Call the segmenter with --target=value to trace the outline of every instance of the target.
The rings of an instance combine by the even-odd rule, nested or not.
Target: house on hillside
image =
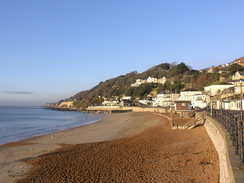
[[[242,57],[240,58],[235,60],[232,62],[243,66],[244,66],[244,57]]]
[[[211,66],[213,67],[209,68],[207,72],[209,73],[213,73],[215,68],[215,66]]]
[[[219,69],[218,73],[221,74],[227,72],[227,69],[222,67],[220,68]]]
[[[131,86],[136,87],[137,87],[142,84],[147,82],[147,80],[145,79],[136,79],[136,81],[133,85],[132,83]]]
[[[234,96],[235,92],[235,87],[231,87],[224,89],[221,95],[221,99],[228,99]]]
[[[243,79],[244,81],[244,71],[238,71],[232,76],[232,80],[238,80]]]
[[[238,71],[232,76],[232,80],[228,81],[230,83],[233,85],[234,85],[234,93],[237,94],[241,94],[239,93],[244,92],[244,71]]]
[[[136,79],[136,82],[130,85],[133,87],[137,87],[142,84],[145,83],[158,83],[163,84],[168,80],[166,79],[168,78],[164,77],[160,79],[153,77],[150,76],[146,79]]]
[[[147,79],[147,83],[158,83],[158,79],[154,77],[149,76]]]
[[[163,84],[165,84],[167,80],[166,77],[162,77],[164,78],[158,79],[158,83]]]
[[[205,92],[211,95],[215,95],[223,92],[224,89],[229,88],[235,86],[231,84],[227,84],[225,85],[212,85],[204,87],[204,92]]]

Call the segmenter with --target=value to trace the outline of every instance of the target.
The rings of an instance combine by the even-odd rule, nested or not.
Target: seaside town
[[[203,90],[197,90],[186,86],[182,91],[176,92],[172,91],[172,86],[170,90],[159,92],[155,90],[150,92],[146,97],[139,97],[135,98],[136,104],[132,102],[132,96],[127,96],[123,95],[119,96],[115,96],[108,98],[101,96],[103,102],[99,106],[98,104],[89,106],[88,109],[97,108],[124,108],[137,105],[137,106],[158,107],[167,108],[174,107],[176,110],[176,104],[183,101],[190,104],[190,109],[194,109],[197,111],[203,109],[209,110],[211,108],[217,109],[232,110],[240,110],[244,109],[243,95],[244,89],[244,71],[236,70],[233,75],[231,75],[227,78],[223,76],[219,76],[219,82],[224,84],[213,84],[203,87]],[[157,78],[150,75],[147,79],[136,79],[135,83],[131,84],[131,87],[138,87],[145,83],[151,83],[160,84],[164,85],[167,82],[173,85],[174,81],[174,77],[166,78],[165,76],[161,78]],[[215,67],[214,66],[206,69],[200,70],[200,72],[213,73],[217,69],[219,74],[226,72],[228,72],[227,68],[234,64],[237,64],[242,67],[244,66],[244,56],[229,63],[225,64]],[[68,101],[64,101],[58,104],[54,104],[60,107],[73,107],[76,99]]]
[[[143,125],[152,125],[156,115],[162,123],[163,129],[154,131],[149,137],[143,138],[143,133],[126,143],[123,151],[128,148],[128,144],[138,138],[142,139],[141,145],[148,142],[153,147],[147,148],[147,145],[139,148],[135,153],[130,153],[130,150],[124,154],[121,152],[113,158],[127,157],[128,153],[132,158],[135,154],[144,152],[145,147],[147,154],[142,156],[147,159],[151,158],[155,151],[149,151],[159,144],[163,143],[163,139],[157,138],[160,136],[164,139],[170,140],[174,139],[172,144],[170,144],[166,151],[171,151],[173,144],[175,150],[170,153],[179,155],[177,162],[173,162],[171,158],[175,159],[175,155],[165,155],[163,159],[171,160],[171,168],[160,165],[165,170],[170,169],[170,172],[184,172],[184,176],[174,173],[167,173],[167,178],[162,174],[152,182],[161,182],[175,180],[175,182],[181,182],[181,178],[190,182],[229,182],[243,182],[244,174],[244,140],[243,111],[244,73],[243,69],[244,63],[244,56],[229,63],[200,70],[200,77],[217,75],[219,80],[212,82],[208,85],[201,85],[203,90],[198,90],[194,88],[192,83],[178,84],[179,88],[175,87],[176,82],[176,77],[154,77],[152,74],[145,78],[138,78],[126,88],[131,91],[135,91],[142,86],[156,86],[156,89],[149,88],[144,96],[131,95],[111,95],[111,97],[106,97],[102,96],[94,97],[86,108],[76,108],[75,104],[79,103],[77,100],[79,95],[86,96],[82,92],[67,100],[63,100],[57,103],[46,106],[60,110],[73,110],[90,113],[114,113],[109,115],[120,119],[123,124],[131,120],[122,118],[124,114],[131,119],[138,122],[136,129],[140,129]],[[101,85],[122,79],[119,77],[99,84],[87,93],[97,89],[101,91]],[[191,168],[200,166],[203,170],[207,178],[201,173],[190,173],[196,171]],[[128,163],[134,162],[134,158],[129,161],[122,160],[128,167]],[[186,68],[184,63],[172,67]],[[115,92],[119,90],[119,86],[111,85]],[[154,69],[161,70],[159,66],[154,66],[149,72]],[[163,91],[158,92],[159,86],[163,86]],[[185,178],[189,172],[191,179]],[[136,147],[140,144],[136,143],[131,146]],[[130,172],[128,176],[136,177]],[[161,64],[160,66],[169,66],[168,64]],[[158,137],[152,139],[152,134]],[[196,86],[204,83],[198,83],[194,85]],[[99,150],[93,152],[99,154]],[[119,170],[114,167],[113,171]],[[192,164],[188,165],[189,160]],[[129,130],[135,130],[135,127]],[[147,179],[145,182],[151,182]],[[132,73],[129,76],[136,74]],[[189,138],[186,141],[185,137]],[[187,162],[182,164],[180,162]],[[140,177],[147,177],[143,175]],[[181,146],[180,144],[186,144]],[[110,157],[104,157],[109,159]],[[140,180],[140,178],[135,179]]]
[[[224,1],[220,0],[190,1],[159,1],[125,0],[121,1],[81,0],[62,1],[2,0],[0,4],[1,27],[0,33],[0,183],[244,183],[244,25],[244,0]]]

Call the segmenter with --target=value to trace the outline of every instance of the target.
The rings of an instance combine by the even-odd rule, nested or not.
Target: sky
[[[244,55],[244,0],[206,0],[202,1],[188,0],[87,0],[0,0],[0,105],[21,105],[38,106],[68,98],[81,91],[90,89],[101,82],[133,71],[142,72],[155,65],[167,62],[184,63],[197,70],[230,62]]]

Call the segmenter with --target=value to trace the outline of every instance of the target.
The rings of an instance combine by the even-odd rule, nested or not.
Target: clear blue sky
[[[153,66],[166,62],[183,62],[195,69],[200,69],[229,62],[244,55],[244,0],[206,0],[202,1],[192,0],[83,0],[0,0],[0,105],[42,105],[48,102],[56,102],[61,99],[68,98],[80,91],[89,89],[105,80],[134,71],[142,72]]]

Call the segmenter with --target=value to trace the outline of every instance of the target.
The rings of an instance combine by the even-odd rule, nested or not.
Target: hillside
[[[73,101],[73,106],[79,108],[85,108],[90,105],[98,105],[102,103],[105,99],[118,97],[125,96],[130,96],[134,99],[142,98],[147,96],[151,91],[162,92],[169,93],[171,89],[175,92],[179,92],[186,88],[194,88],[198,90],[202,90],[204,86],[220,82],[220,77],[226,81],[230,79],[230,75],[237,70],[242,70],[242,66],[235,64],[225,67],[222,66],[214,67],[199,71],[197,70],[192,70],[190,66],[185,65],[182,61],[180,64],[170,63],[163,63],[152,67],[142,73],[138,73],[135,71],[110,79],[100,83],[89,90],[79,92],[73,96],[68,99],[63,100],[59,101],[56,105],[58,105],[63,102]],[[136,87],[132,87],[131,84],[135,83],[137,79],[145,79],[149,77],[160,78],[164,77],[168,79],[164,84],[158,83],[144,83]]]

